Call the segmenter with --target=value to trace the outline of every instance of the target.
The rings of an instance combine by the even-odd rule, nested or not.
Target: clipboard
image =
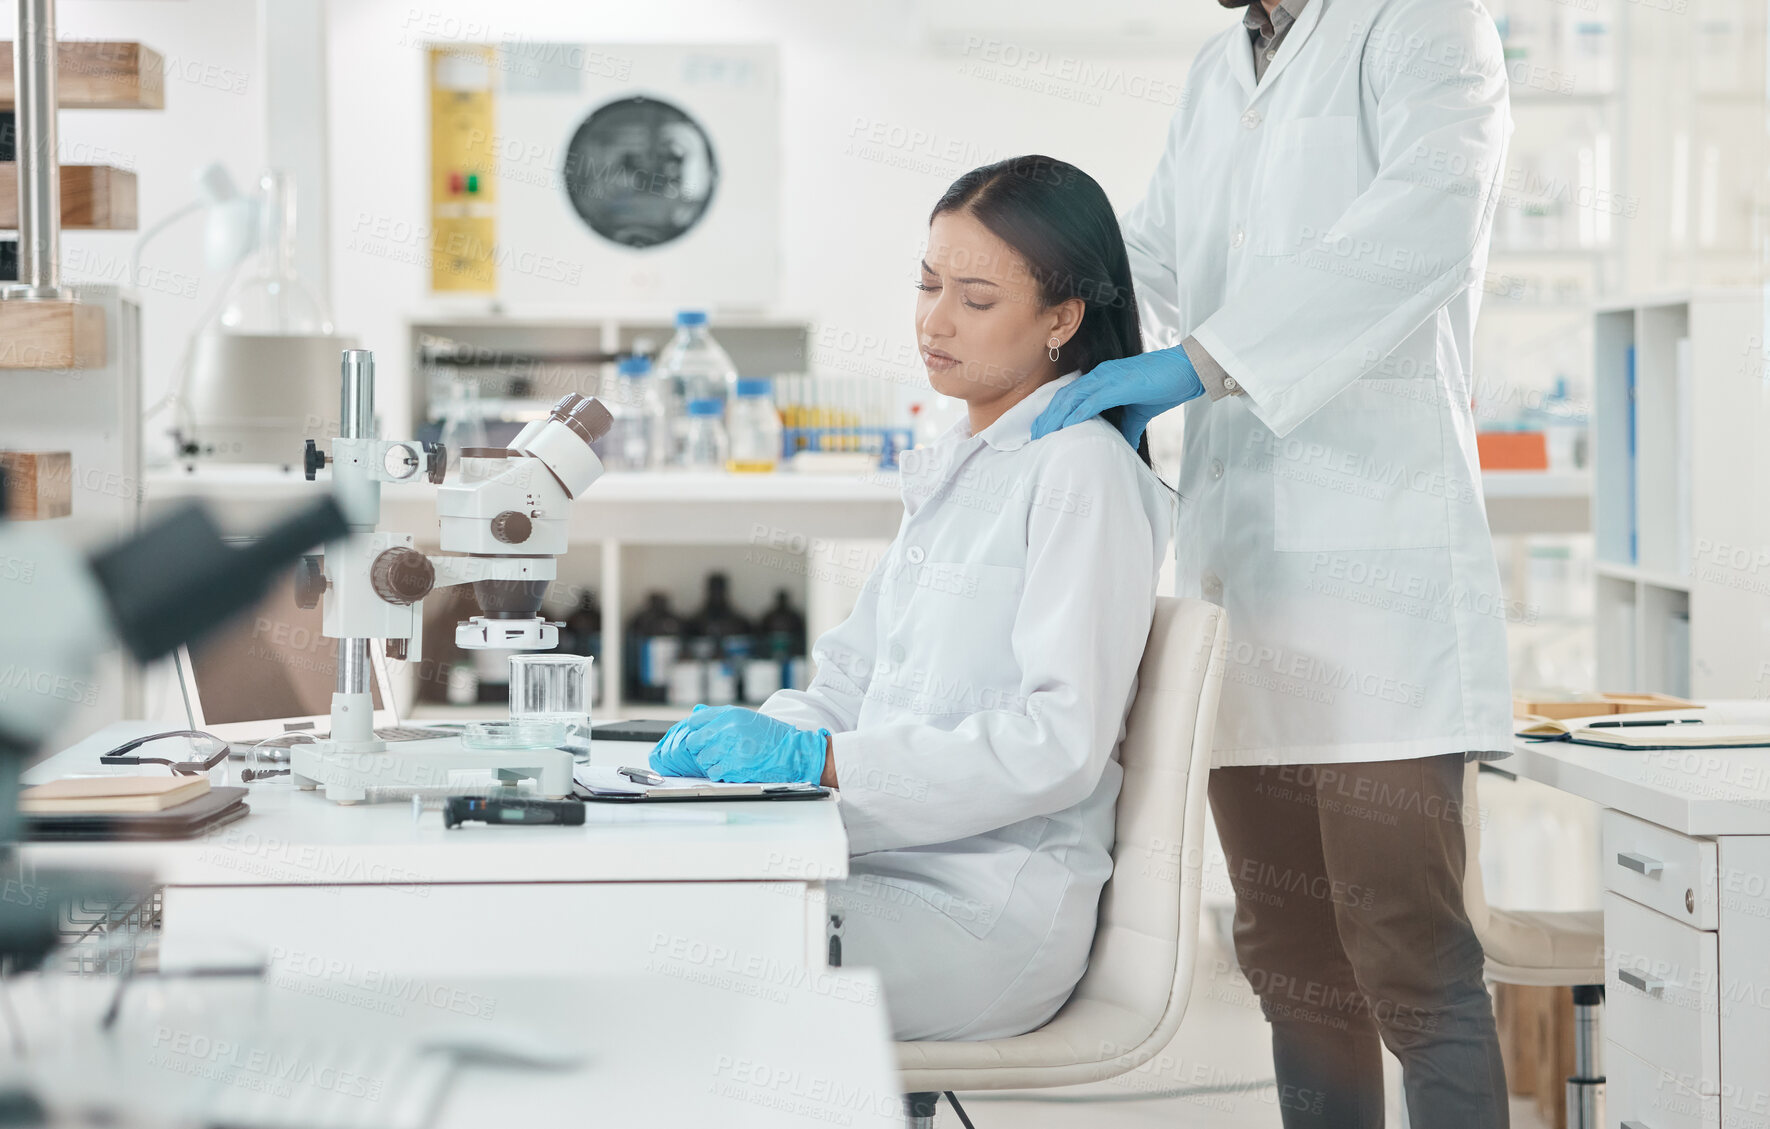
[[[710,781],[703,785],[650,787],[621,778],[612,769],[606,770],[597,766],[581,765],[574,771],[573,796],[586,801],[617,803],[733,801],[813,800],[829,798],[833,790],[815,784],[795,783],[723,783]]]

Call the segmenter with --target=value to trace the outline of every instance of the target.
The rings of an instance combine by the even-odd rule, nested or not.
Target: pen
[[[1589,728],[1597,728],[1610,727],[1616,728],[1631,727],[1648,727],[1691,724],[1702,724],[1702,718],[1679,718],[1677,719],[1655,719],[1633,720],[1599,721],[1591,723]]]

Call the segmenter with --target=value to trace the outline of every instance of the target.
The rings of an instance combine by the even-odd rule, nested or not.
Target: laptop
[[[321,634],[321,609],[303,609],[295,603],[291,579],[284,578],[254,607],[199,642],[176,650],[174,661],[190,727],[228,739],[233,756],[244,756],[255,744],[265,748],[287,747],[329,735],[331,698],[335,688],[337,641]],[[395,701],[394,686],[386,655],[379,645],[370,646],[372,721],[376,736],[391,743],[459,735],[459,728],[434,728],[402,724]]]

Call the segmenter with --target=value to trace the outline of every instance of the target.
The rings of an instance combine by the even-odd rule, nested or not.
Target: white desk
[[[408,804],[339,806],[290,785],[256,786],[247,797],[252,814],[201,839],[158,843],[37,843],[24,848],[24,860],[41,865],[149,869],[165,887],[162,954],[175,962],[226,938],[287,965],[344,961],[365,977],[384,971],[449,975],[642,970],[679,953],[718,950],[726,961],[816,970],[825,964],[825,882],[848,874],[847,839],[834,801],[699,804],[695,809],[730,812],[729,825],[631,824],[576,827],[443,827],[439,811],[414,819]],[[142,722],[120,722],[30,769],[25,782],[99,771],[98,753],[154,728]],[[622,764],[623,746],[612,744],[605,754]]]
[[[1607,1126],[1649,1129],[1761,1129],[1770,1124],[1770,749],[1637,752],[1524,741],[1497,767],[1602,805],[1606,982]]]
[[[393,992],[359,998],[274,976],[261,982],[143,979],[131,987],[114,1032],[101,1038],[95,1028],[114,982],[88,977],[44,991],[35,976],[12,980],[9,992],[31,1059],[8,1062],[9,1078],[27,1077],[54,1109],[117,1102],[130,1124],[183,1124],[229,1086],[282,1097],[304,1109],[329,1095],[307,1092],[326,1080],[279,1074],[266,1060],[310,1040],[325,1047],[343,1039],[358,1047],[457,1036],[476,1039],[518,1038],[522,1044],[580,1052],[576,1069],[543,1072],[473,1065],[458,1070],[434,1124],[440,1127],[603,1125],[738,1129],[842,1125],[898,1129],[903,1123],[895,1064],[875,975],[866,970],[842,970],[809,983],[757,993],[679,975],[467,978],[444,981],[441,999],[467,998],[492,1004],[484,1017],[419,1001],[401,1005]],[[367,1116],[386,1116],[365,1099]],[[0,1040],[0,1063],[12,1053]]]

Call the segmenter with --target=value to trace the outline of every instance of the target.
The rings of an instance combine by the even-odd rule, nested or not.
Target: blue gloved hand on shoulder
[[[1031,437],[1035,439],[1095,417],[1113,407],[1124,407],[1120,430],[1128,442],[1135,448],[1151,419],[1204,393],[1203,384],[1183,347],[1175,347],[1102,362],[1058,392],[1034,422]]]

